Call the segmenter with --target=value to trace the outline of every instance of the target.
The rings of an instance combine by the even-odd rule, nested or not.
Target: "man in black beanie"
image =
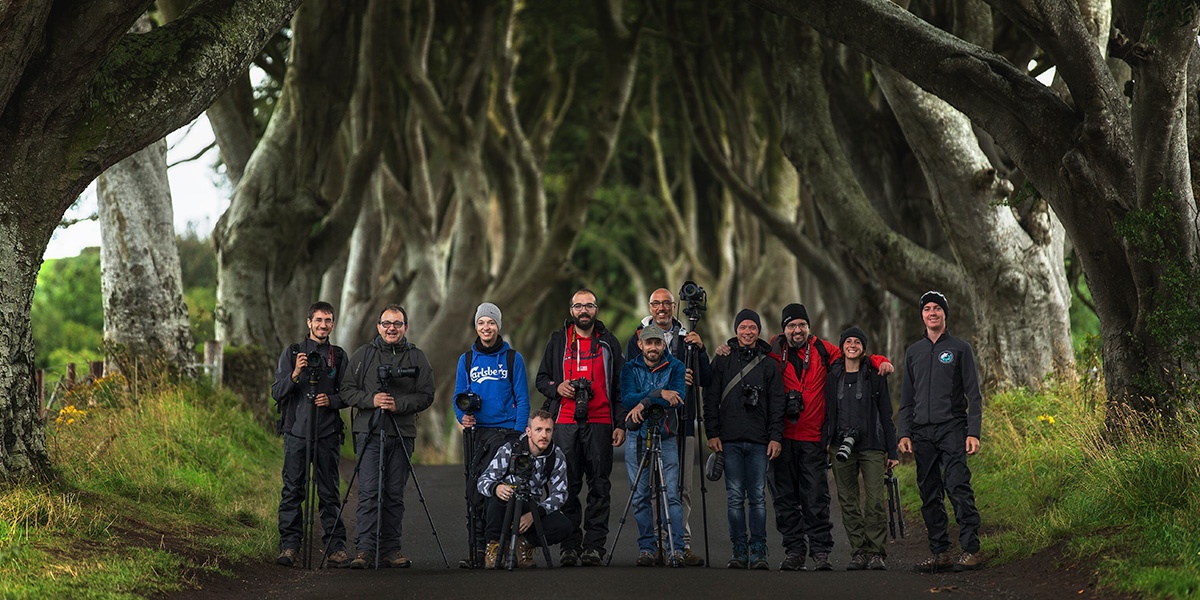
[[[901,401],[898,419],[899,451],[915,455],[922,510],[932,556],[915,566],[918,571],[967,570],[982,566],[978,533],[980,517],[975,505],[966,456],[978,453],[980,446],[982,403],[975,360],[970,344],[946,333],[947,299],[941,292],[928,291],[920,299],[921,314],[926,330],[925,335],[907,349]],[[960,555],[956,558],[949,553],[948,518],[944,505],[945,495],[950,497],[959,527]]]

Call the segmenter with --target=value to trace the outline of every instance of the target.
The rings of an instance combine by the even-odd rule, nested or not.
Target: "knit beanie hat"
[[[734,323],[734,329],[736,330],[738,326],[743,320],[752,320],[761,332],[761,328],[762,330],[760,316],[753,310],[747,308],[742,310],[735,316]]]
[[[480,318],[485,316],[493,319],[496,323],[498,329],[502,327],[501,317],[502,317],[500,309],[495,304],[488,302],[484,302],[478,306],[474,321],[477,322]]]
[[[865,332],[860,328],[856,326],[851,326],[841,333],[839,348],[843,348],[847,339],[852,337],[857,338],[861,341],[864,350],[867,348],[868,338]]]
[[[785,306],[782,312],[781,328],[785,328],[790,321],[797,319],[801,319],[808,323],[810,323],[806,308],[801,304],[793,303]]]
[[[919,307],[923,310],[926,305],[931,302],[939,305],[948,315],[948,302],[945,296],[941,292],[930,290],[923,294],[920,300]]]

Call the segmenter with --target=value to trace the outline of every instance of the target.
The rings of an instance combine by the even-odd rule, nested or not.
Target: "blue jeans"
[[[625,461],[632,492],[634,516],[639,530],[638,544],[640,551],[653,553],[657,550],[654,522],[652,463],[645,466],[636,482],[639,466],[639,459],[646,454],[645,428],[640,432],[632,433],[626,438]],[[678,444],[674,438],[664,437],[661,441],[663,471],[670,527],[672,552],[682,552],[684,547],[684,526],[682,505],[679,492],[680,464],[678,454]],[[662,525],[665,531],[667,524],[664,519]]]
[[[749,516],[749,543],[766,542],[766,532],[765,485],[768,462],[766,444],[739,441],[722,443],[724,458],[724,472],[727,494],[727,515],[729,526],[730,539],[735,544],[745,544],[747,540],[746,520]]]

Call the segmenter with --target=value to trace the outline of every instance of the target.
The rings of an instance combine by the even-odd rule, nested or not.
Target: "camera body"
[[[702,315],[707,309],[707,298],[705,290],[694,282],[689,280],[684,282],[680,289],[679,298],[681,302],[686,302],[687,306],[682,311],[693,323],[693,327],[700,319]]]
[[[390,365],[379,365],[377,368],[377,376],[380,386],[380,390],[385,392],[387,391],[390,380],[401,378],[416,378],[419,373],[419,367],[414,366],[410,367],[402,367]]]
[[[740,388],[743,396],[743,403],[746,408],[752,408],[757,407],[761,399],[764,390],[762,386],[756,385],[745,384]]]
[[[319,372],[325,370],[327,367],[324,355],[322,355],[318,350],[313,350],[307,353],[307,358],[308,368]]]
[[[530,450],[527,442],[522,438],[512,453],[509,471],[516,481],[513,487],[519,491],[527,491],[533,475],[535,460]]]
[[[626,429],[630,431],[639,431],[643,424],[647,424],[653,428],[657,428],[661,427],[667,416],[667,408],[659,404],[649,404],[643,411],[644,420],[640,423],[635,423],[630,419],[626,419]]]
[[[784,413],[786,418],[793,422],[797,422],[801,414],[804,410],[804,403],[802,393],[796,390],[786,392],[785,399],[785,408]]]
[[[582,424],[587,422],[588,414],[588,405],[593,397],[593,393],[592,382],[588,379],[582,377],[571,380],[570,384],[575,391],[575,407],[573,416],[576,423]]]
[[[469,391],[457,394],[454,400],[456,408],[467,415],[473,415],[481,410],[482,398],[477,394]]]
[[[860,438],[860,433],[857,428],[849,428],[838,431],[838,437],[842,439],[836,452],[836,457],[839,462],[845,462],[853,451],[856,443]]]

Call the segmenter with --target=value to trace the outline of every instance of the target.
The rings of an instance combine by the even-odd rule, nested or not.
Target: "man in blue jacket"
[[[455,413],[472,445],[464,451],[465,466],[468,473],[468,510],[470,517],[468,525],[474,527],[476,550],[475,556],[483,556],[485,542],[483,513],[485,499],[478,491],[472,480],[478,477],[501,446],[517,440],[526,428],[530,410],[526,368],[523,358],[500,334],[502,319],[501,311],[494,303],[484,302],[477,307],[474,323],[477,339],[469,351],[460,356],[456,372]],[[479,568],[469,558],[459,562],[460,568]],[[469,412],[464,412],[463,404],[478,406],[469,406]]]
[[[664,331],[654,324],[642,328],[639,337],[640,357],[626,362],[621,371],[621,404],[627,412],[627,425],[638,429],[626,435],[625,460],[631,488],[634,514],[639,529],[637,566],[654,566],[656,559],[656,535],[654,524],[651,471],[649,466],[637,477],[639,464],[648,446],[648,434],[652,427],[660,427],[662,468],[671,531],[668,564],[673,567],[684,567],[683,514],[679,491],[680,461],[678,446],[673,437],[681,431],[679,411],[686,391],[685,368],[682,362],[667,353]],[[653,404],[665,408],[666,416],[661,424],[641,425],[647,420],[646,409]]]

